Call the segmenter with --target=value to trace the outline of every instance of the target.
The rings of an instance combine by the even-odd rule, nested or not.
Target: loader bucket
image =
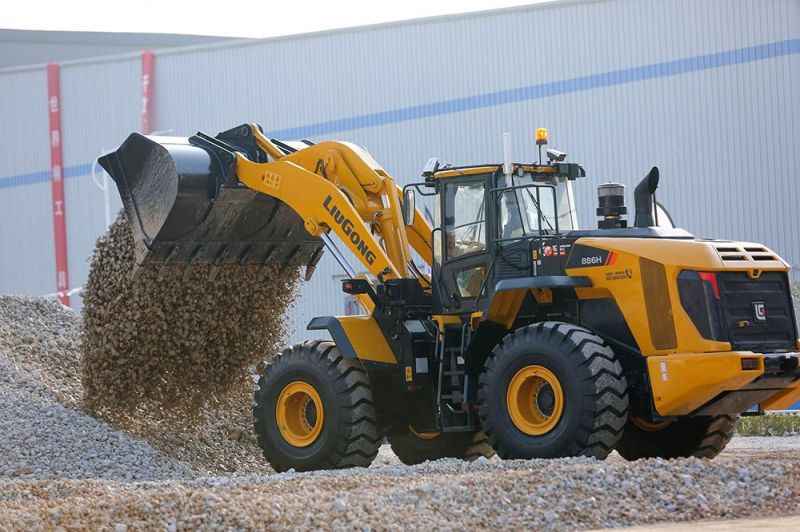
[[[136,271],[143,267],[172,265],[191,266],[205,264],[215,267],[227,264],[270,266],[276,264],[288,267],[304,264],[308,266],[306,273],[308,278],[322,251],[322,241],[307,233],[299,216],[285,204],[276,199],[240,185],[234,174],[235,152],[247,150],[201,134],[190,138],[174,137],[149,137],[133,132],[116,151],[100,158],[98,162],[116,182],[134,236]]]

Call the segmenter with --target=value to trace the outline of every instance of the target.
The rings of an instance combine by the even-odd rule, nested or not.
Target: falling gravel
[[[215,400],[224,402],[251,383],[251,369],[257,361],[268,359],[281,348],[286,328],[285,313],[294,299],[298,274],[296,269],[283,270],[280,265],[273,265],[265,272],[254,266],[227,265],[214,272],[209,266],[145,268],[132,278],[134,263],[132,233],[124,214],[120,214],[106,234],[98,240],[92,259],[88,280],[83,290],[83,334],[81,370],[86,408],[112,416],[119,413],[145,416],[174,414],[183,419],[200,414],[202,408]]]

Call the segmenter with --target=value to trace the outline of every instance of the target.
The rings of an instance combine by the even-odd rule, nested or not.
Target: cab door
[[[487,225],[486,200],[488,188],[488,175],[479,175],[449,180],[441,185],[438,206],[441,211],[441,238],[439,238],[441,265],[438,277],[439,299],[443,311],[447,313],[468,313],[474,310],[475,301],[481,291],[485,289],[485,280],[489,264],[487,233]]]

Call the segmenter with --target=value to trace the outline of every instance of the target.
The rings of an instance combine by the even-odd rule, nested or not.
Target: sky
[[[337,0],[322,1],[318,0],[261,1],[245,0],[228,1],[222,0],[26,0],[22,2],[9,2],[4,7],[0,27],[10,29],[170,33],[260,38],[356,26],[416,18],[507,7],[552,1],[546,0]]]

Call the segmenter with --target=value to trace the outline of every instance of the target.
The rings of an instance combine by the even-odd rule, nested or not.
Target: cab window
[[[481,290],[484,277],[486,273],[486,264],[472,265],[461,269],[454,272],[455,283],[459,293],[460,297],[467,299],[472,299],[478,296]]]
[[[498,190],[500,239],[512,239],[543,234],[555,234],[559,232],[559,223],[556,207],[556,192],[554,186],[525,184],[503,190]]]
[[[486,250],[484,180],[479,181],[456,183],[445,185],[445,217],[443,230],[446,244],[446,257],[450,259]]]

